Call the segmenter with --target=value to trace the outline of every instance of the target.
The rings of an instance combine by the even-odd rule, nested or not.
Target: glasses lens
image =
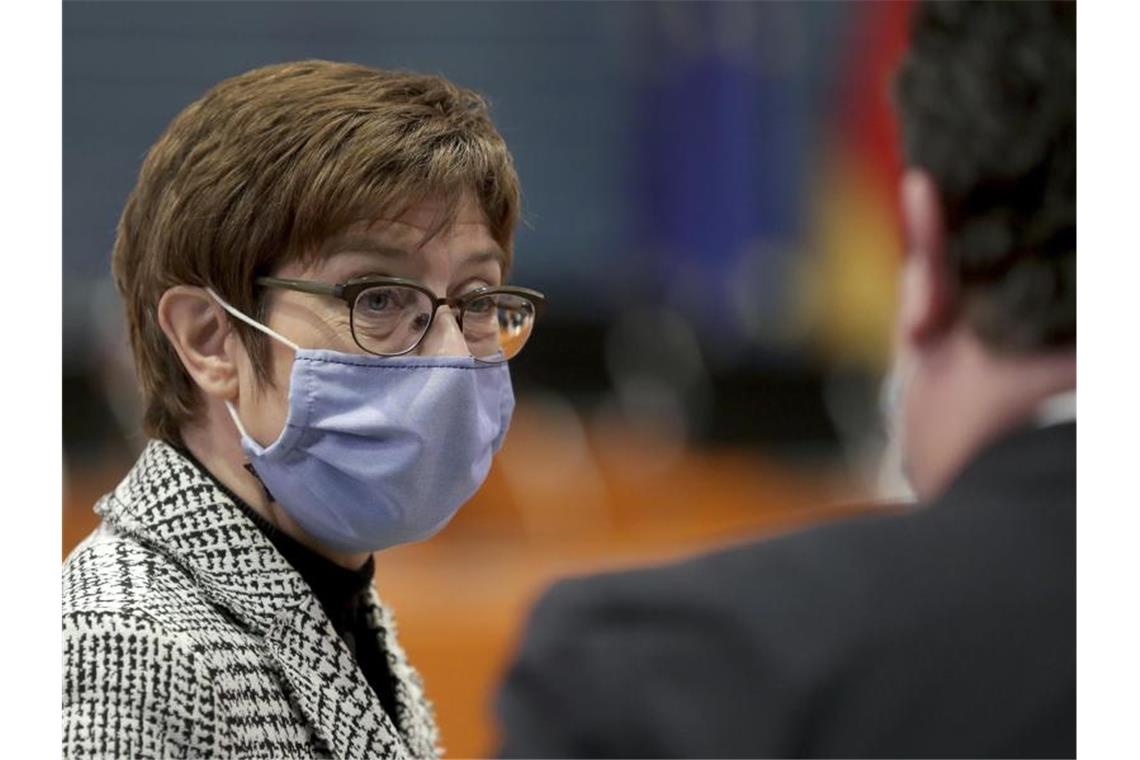
[[[409,351],[420,341],[430,324],[433,305],[428,296],[415,288],[399,285],[385,285],[366,289],[359,294],[353,307],[352,324],[355,339],[362,348],[373,353],[385,355],[395,355]]]
[[[462,323],[464,336],[472,355],[482,361],[505,361],[517,355],[525,344],[533,328],[535,317],[535,305],[526,298],[511,294],[494,293],[471,300],[464,309]]]

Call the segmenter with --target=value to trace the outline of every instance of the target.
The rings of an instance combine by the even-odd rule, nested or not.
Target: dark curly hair
[[[931,2],[918,5],[912,14],[910,47],[895,78],[895,95],[907,164],[928,171],[941,191],[949,257],[968,325],[994,350],[1015,354],[1076,345],[1076,5],[1070,2]]]

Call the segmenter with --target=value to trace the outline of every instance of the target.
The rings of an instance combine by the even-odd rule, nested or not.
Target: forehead
[[[363,237],[409,249],[448,247],[473,245],[485,249],[500,249],[491,233],[485,214],[474,198],[470,194],[463,196],[455,208],[450,208],[441,201],[430,199],[416,204],[397,216],[385,216],[356,222],[332,237],[326,244],[335,247],[338,239]],[[440,221],[450,216],[448,226],[438,230]],[[429,238],[432,231],[437,233]]]
[[[454,208],[449,208],[442,200],[430,199],[419,202],[398,216],[391,219],[380,219],[375,221],[381,222],[388,221],[403,227],[411,227],[424,234],[437,225],[440,219],[452,212],[451,231],[457,228],[482,227],[489,233],[487,218],[478,202],[470,192],[462,195]]]
[[[438,200],[428,200],[417,203],[400,214],[360,220],[350,224],[323,241],[305,261],[297,261],[285,266],[281,273],[294,272],[290,275],[323,276],[370,262],[387,266],[399,264],[394,274],[405,276],[463,265],[473,265],[479,262],[497,263],[500,271],[505,271],[508,257],[492,235],[484,213],[472,195],[466,195],[451,207]]]

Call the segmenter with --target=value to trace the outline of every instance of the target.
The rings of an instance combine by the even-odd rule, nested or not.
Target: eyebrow
[[[499,249],[492,249],[473,253],[463,259],[462,264],[481,264],[493,260],[505,268],[506,262],[506,257]]]

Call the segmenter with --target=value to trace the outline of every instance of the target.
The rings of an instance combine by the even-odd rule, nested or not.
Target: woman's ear
[[[177,353],[186,370],[197,385],[207,396],[232,400],[237,399],[239,386],[237,367],[229,351],[226,338],[231,332],[231,325],[224,310],[204,288],[180,285],[164,291],[158,305],[158,320],[160,326]]]
[[[907,343],[923,343],[937,336],[953,323],[955,304],[954,289],[946,258],[945,231],[938,189],[928,172],[918,169],[907,169],[900,184],[900,204],[906,239],[906,259],[903,266],[900,290],[899,335]]]

